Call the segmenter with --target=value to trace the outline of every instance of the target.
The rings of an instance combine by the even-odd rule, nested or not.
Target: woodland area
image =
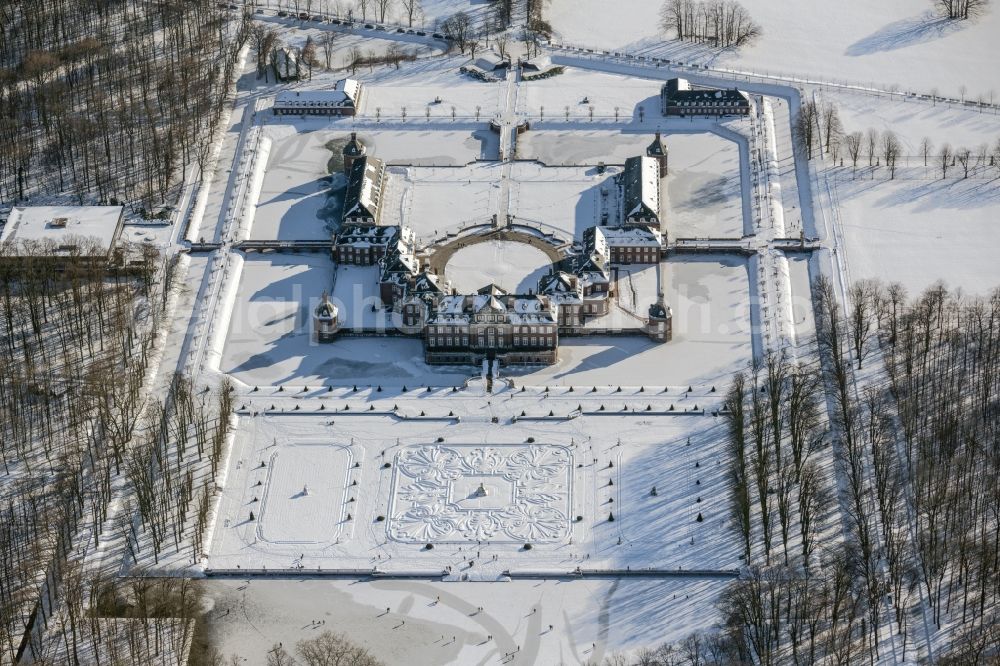
[[[138,203],[147,208],[164,200],[186,167],[195,163],[203,167],[209,155],[209,137],[226,109],[228,84],[234,74],[239,52],[248,37],[250,18],[229,22],[213,0],[167,0],[149,3],[108,0],[85,3],[60,0],[39,3],[14,0],[0,5],[0,200],[21,200],[41,193],[74,195],[79,202]]]
[[[687,664],[835,664],[876,663],[891,640],[897,649],[923,642],[924,632],[946,628],[952,636],[934,655],[934,664],[977,664],[1000,651],[1000,337],[1000,290],[985,298],[969,298],[937,286],[911,299],[900,285],[863,282],[852,285],[847,311],[835,299],[831,283],[820,277],[814,291],[821,368],[798,368],[772,356],[734,379],[724,410],[730,428],[732,511],[749,565],[746,575],[731,585],[719,603],[725,623],[717,633],[691,635],[684,641],[642,651],[631,663],[664,666]],[[836,546],[817,547],[812,537],[823,518],[823,506],[838,505]],[[830,450],[838,484],[828,481],[818,464]],[[829,402],[819,403],[824,386]]]
[[[666,32],[675,34],[677,40],[707,43],[720,48],[747,46],[761,35],[762,29],[751,17],[745,8],[735,0],[666,0],[661,9],[661,28]]]
[[[215,489],[207,475],[215,473],[227,435],[232,408],[229,389],[196,395],[186,380],[175,380],[165,401],[151,400],[146,385],[149,364],[163,331],[163,321],[176,267],[149,248],[134,248],[130,255],[142,257],[126,266],[76,260],[39,245],[30,254],[5,245],[2,252],[19,251],[19,260],[0,262],[0,515],[0,663],[12,662],[28,626],[48,626],[55,608],[57,621],[73,623],[71,634],[74,652],[81,637],[75,624],[83,618],[65,615],[72,601],[65,586],[85,553],[117,539],[134,560],[144,555],[154,563],[162,551],[179,549],[184,528],[192,530],[184,539],[196,556]]]

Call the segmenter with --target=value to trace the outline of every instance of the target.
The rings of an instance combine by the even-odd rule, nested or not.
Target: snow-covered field
[[[445,275],[459,293],[472,293],[490,284],[496,284],[510,293],[525,294],[530,290],[537,291],[539,279],[550,271],[551,261],[544,252],[529,245],[511,241],[493,240],[464,247],[451,256],[446,267]]]
[[[732,140],[711,132],[668,132],[663,135],[669,150],[670,172],[665,182],[663,213],[669,237],[741,237],[749,223],[744,224],[741,182],[740,146]],[[604,129],[560,130],[556,123],[546,123],[542,130],[526,132],[519,140],[519,157],[537,159],[546,165],[573,165],[622,164],[628,156],[643,155],[654,138],[654,134]],[[530,165],[518,165],[516,191],[520,216],[530,219],[557,220],[549,223],[577,234],[596,223],[599,191],[592,187],[582,193],[565,178],[563,169],[545,169]],[[603,180],[593,169],[580,169],[582,187]],[[565,218],[574,201],[577,215],[575,225]],[[552,201],[543,210],[542,202]],[[565,198],[559,195],[564,188],[566,192]]]
[[[747,0],[742,3],[764,31],[756,45],[732,54],[698,44],[665,41],[666,34],[660,29],[659,14],[662,3],[656,0],[621,0],[611,12],[602,0],[554,0],[546,13],[560,41],[602,49],[625,49],[635,53],[657,54],[685,62],[706,63],[755,71],[814,77],[830,81],[898,86],[926,93],[935,88],[957,99],[964,84],[973,96],[1000,88],[1000,69],[980,65],[1000,61],[1000,45],[994,36],[1000,31],[1000,13],[994,7],[978,20],[948,23],[932,15],[930,4],[924,0],[885,0],[876,4],[862,0],[847,0],[837,3],[784,3],[771,0]],[[600,30],[594,30],[595,18],[600,21]]]
[[[458,69],[468,58],[457,56],[405,64],[400,70],[383,70],[372,76],[360,75],[366,84],[361,106],[361,116],[370,119],[380,117],[401,120],[405,107],[406,123],[416,125],[427,122],[426,115],[428,108],[432,120],[450,122],[452,107],[458,117],[466,118],[475,117],[478,109],[481,119],[484,123],[496,115],[500,107],[503,82],[486,83],[461,74]]]
[[[646,149],[652,142],[653,134],[619,130],[597,125],[595,129],[585,128],[562,129],[557,122],[533,125],[533,129],[518,138],[518,157],[525,159],[535,159],[549,166],[596,165],[601,162],[608,164],[623,164],[628,157],[645,154]]]
[[[915,294],[941,279],[950,288],[960,288],[968,293],[986,294],[1000,283],[1000,264],[996,259],[996,250],[1000,245],[1000,194],[995,183],[971,180],[887,181],[881,178],[875,181],[851,180],[849,170],[843,178],[831,178],[845,240],[851,280],[872,277],[887,282],[899,281]]]
[[[904,147],[904,154],[913,158],[920,155],[920,143],[925,137],[931,140],[935,153],[945,142],[956,148],[963,145],[974,151],[982,143],[991,144],[990,137],[1000,137],[1000,116],[991,111],[981,111],[951,106],[943,103],[934,104],[852,93],[837,93],[829,92],[823,94],[823,99],[835,105],[846,132],[858,131],[865,132],[870,128],[883,132],[889,129],[898,136]],[[908,160],[906,164],[922,164],[922,158]]]

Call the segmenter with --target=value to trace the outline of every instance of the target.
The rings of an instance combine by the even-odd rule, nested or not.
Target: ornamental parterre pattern
[[[409,543],[464,543],[474,541],[537,543],[559,542],[569,536],[572,458],[568,448],[554,445],[534,444],[521,446],[460,446],[426,445],[407,447],[396,455],[387,534],[393,540]]]

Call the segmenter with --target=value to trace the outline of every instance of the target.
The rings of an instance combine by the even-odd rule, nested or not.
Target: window
[[[514,340],[513,344],[516,346],[520,346],[521,342],[520,336],[514,336]]]

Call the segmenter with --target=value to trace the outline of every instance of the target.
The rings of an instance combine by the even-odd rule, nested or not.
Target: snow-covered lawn
[[[539,279],[550,271],[551,261],[544,252],[529,245],[511,241],[493,240],[460,248],[448,261],[445,274],[459,293],[472,293],[485,286],[494,283],[511,293],[526,294],[528,290],[537,291]]]
[[[744,233],[743,207],[741,185],[740,145],[713,132],[667,132],[664,136],[669,152],[669,174],[666,180],[663,212],[669,237],[741,237]],[[517,193],[518,215],[530,219],[538,219],[579,235],[583,229],[599,222],[599,183],[612,192],[610,181],[592,169],[577,167],[575,171],[519,164],[512,176],[517,182],[512,192]],[[644,154],[655,136],[651,133],[602,129],[559,130],[556,123],[546,123],[543,130],[526,132],[519,140],[519,157],[539,160],[546,165],[572,165],[623,164],[626,158]],[[574,174],[579,180],[570,180],[567,174]],[[573,220],[566,219],[568,213],[574,213]]]
[[[594,129],[574,125],[572,129],[562,129],[557,122],[532,125],[532,130],[518,138],[518,157],[525,159],[536,159],[549,166],[595,165],[601,162],[622,165],[628,157],[645,154],[646,148],[653,142],[653,134],[612,129],[599,125]]]
[[[507,371],[519,375],[517,382],[540,385],[545,384],[626,384],[630,385],[724,383],[732,372],[746,366],[751,357],[750,295],[746,260],[701,258],[683,256],[665,262],[665,298],[673,313],[673,341],[661,345],[642,337],[560,338],[559,360],[556,364],[531,370]]]
[[[1000,43],[995,37],[1000,31],[1000,13],[994,8],[977,20],[945,22],[932,15],[930,4],[924,0],[846,0],[836,3],[788,3],[769,0],[747,0],[742,3],[764,31],[756,45],[737,52],[722,52],[699,44],[668,42],[660,27],[659,14],[662,3],[658,0],[622,0],[611,9],[602,0],[554,0],[546,13],[560,41],[600,49],[624,48],[635,53],[657,54],[685,62],[707,63],[762,72],[790,74],[863,84],[899,85],[906,89],[928,92],[933,88],[957,98],[960,86],[966,85],[972,96],[1000,88],[1000,69],[980,64],[1000,62]],[[595,18],[600,22],[600,30],[594,30]]]
[[[869,277],[901,282],[913,293],[917,293],[939,280],[969,293],[986,294],[1000,282],[1000,265],[995,252],[1000,245],[1000,192],[994,182],[943,180],[914,181],[850,180],[849,170],[845,179],[831,178],[840,207],[840,218],[846,245],[850,280]]]
[[[485,122],[480,129],[471,128],[464,124],[461,129],[450,129],[439,125],[429,128],[415,124],[408,128],[398,125],[384,128],[369,124],[354,129],[347,120],[290,117],[284,116],[270,119],[265,132],[285,155],[298,159],[305,159],[304,152],[316,151],[310,154],[324,170],[331,155],[325,147],[331,140],[342,146],[350,137],[353,129],[369,155],[383,160],[388,164],[436,166],[458,166],[467,164],[478,159],[495,158],[499,142],[497,135],[487,130]]]

